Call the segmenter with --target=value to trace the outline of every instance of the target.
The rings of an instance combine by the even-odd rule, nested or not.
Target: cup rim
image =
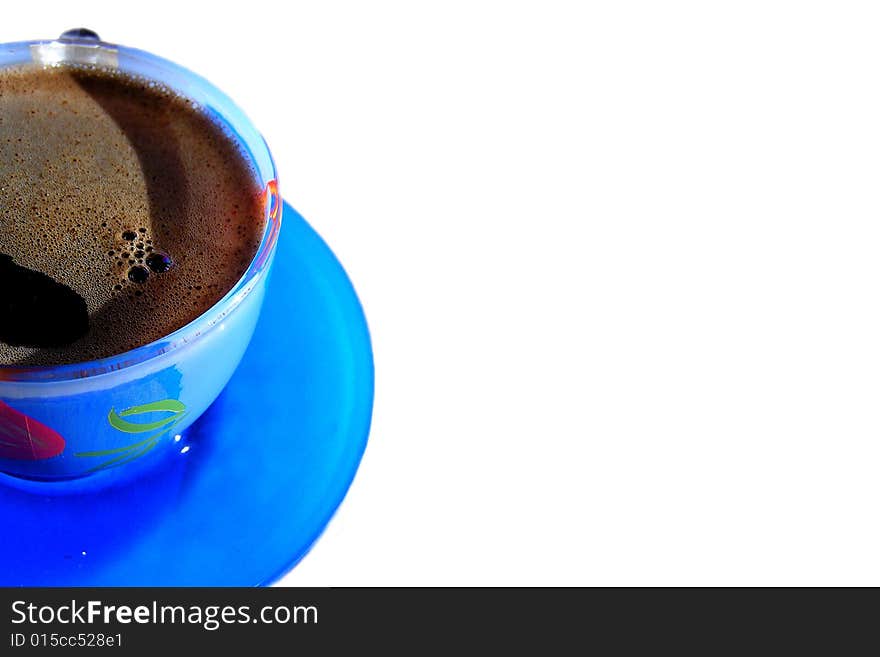
[[[282,218],[282,201],[279,190],[276,166],[265,140],[242,110],[224,93],[205,78],[169,60],[145,51],[99,40],[62,37],[57,39],[23,41],[0,44],[0,53],[7,51],[30,50],[34,47],[76,45],[124,54],[127,61],[145,63],[149,68],[167,71],[170,76],[185,77],[188,86],[199,89],[223,105],[223,110],[213,104],[207,108],[221,120],[235,130],[236,122],[254,134],[250,140],[240,135],[246,155],[250,158],[265,198],[265,225],[260,245],[244,273],[228,292],[209,308],[191,321],[162,338],[118,354],[98,359],[60,365],[28,366],[0,365],[0,384],[11,382],[36,384],[78,381],[106,375],[133,367],[181,349],[222,325],[222,320],[236,309],[267,274],[277,242]],[[10,66],[0,62],[0,69]],[[69,63],[62,60],[53,65]]]

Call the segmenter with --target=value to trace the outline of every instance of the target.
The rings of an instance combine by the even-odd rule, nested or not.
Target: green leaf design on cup
[[[107,415],[108,422],[114,429],[127,434],[138,434],[157,431],[146,438],[127,445],[112,449],[75,453],[76,457],[113,457],[88,470],[91,472],[124,464],[146,454],[158,444],[160,438],[166,434],[186,416],[186,406],[178,400],[166,399],[128,408],[118,413],[112,407]],[[170,415],[157,421],[140,423],[129,419],[143,414],[167,411]]]
[[[140,433],[159,428],[179,420],[178,416],[185,412],[185,407],[179,400],[168,399],[129,408],[117,414],[112,407],[108,415],[108,421],[115,429],[127,433]],[[173,414],[162,420],[150,423],[138,423],[127,421],[122,418],[145,413],[169,411]]]

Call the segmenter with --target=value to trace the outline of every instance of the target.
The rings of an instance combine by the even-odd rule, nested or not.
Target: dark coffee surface
[[[0,71],[0,365],[36,365],[74,363],[115,355],[161,338],[195,319],[220,299],[240,279],[258,248],[264,227],[262,194],[253,171],[237,143],[204,113],[187,100],[154,83],[95,69],[33,67]]]

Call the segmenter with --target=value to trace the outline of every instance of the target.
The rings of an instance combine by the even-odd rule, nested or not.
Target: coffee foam
[[[42,68],[32,67],[0,71],[0,252],[10,255],[18,265],[44,273],[74,290],[86,301],[90,324],[87,335],[61,349],[12,346],[0,342],[0,363],[11,365],[41,365],[79,362],[115,355],[166,336],[208,310],[240,279],[257,251],[264,229],[264,205],[256,176],[239,144],[216,122],[187,99],[154,82],[103,69],[62,67]]]

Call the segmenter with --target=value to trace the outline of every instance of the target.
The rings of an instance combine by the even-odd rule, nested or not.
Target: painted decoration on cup
[[[65,450],[65,441],[58,432],[29,416],[16,410],[0,399],[0,458],[33,461],[48,459],[59,455]]]
[[[117,448],[76,453],[76,457],[94,458],[111,457],[92,468],[91,472],[121,465],[147,454],[158,444],[160,438],[165,435],[186,416],[186,406],[177,399],[166,399],[159,401],[131,407],[117,413],[115,408],[111,408],[107,417],[109,424],[118,431],[127,434],[135,434],[151,433],[148,437]],[[149,413],[171,413],[165,417],[151,422],[136,422],[129,418]]]

